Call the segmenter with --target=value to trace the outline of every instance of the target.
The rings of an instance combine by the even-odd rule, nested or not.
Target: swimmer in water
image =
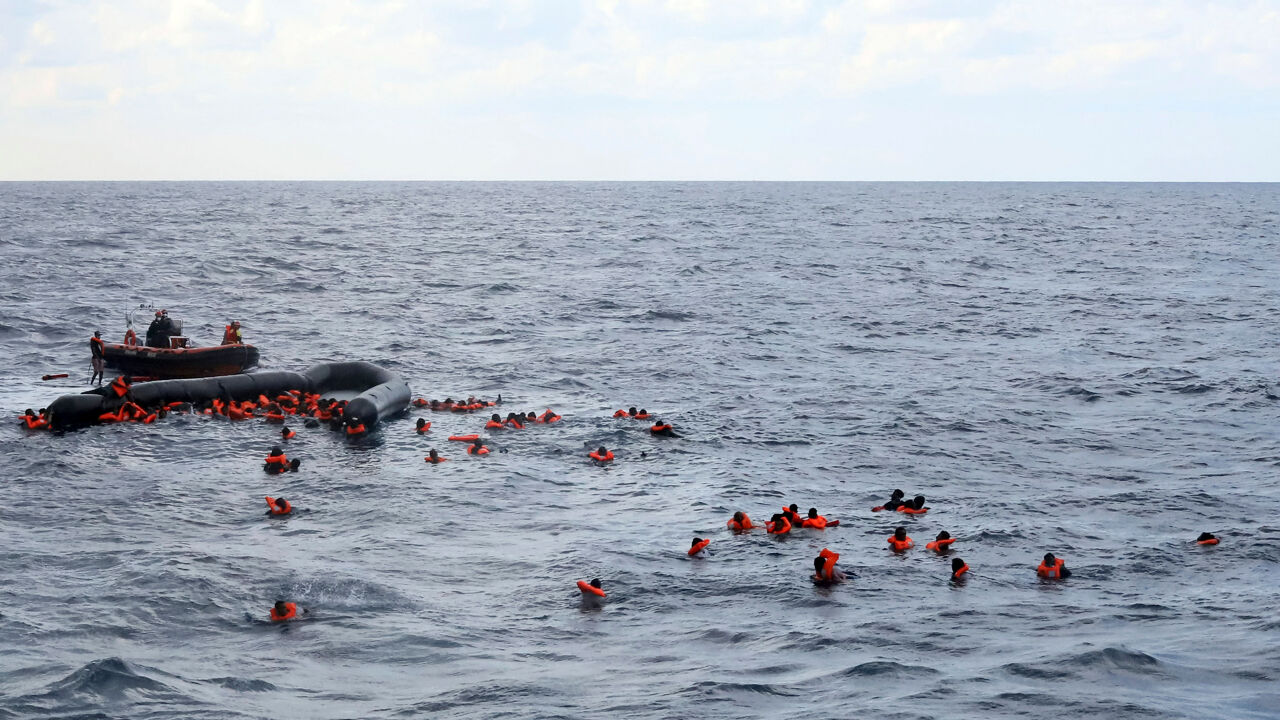
[[[1065,566],[1064,560],[1056,557],[1051,553],[1046,553],[1041,563],[1037,569],[1037,575],[1041,577],[1053,579],[1065,579],[1071,576],[1071,572]]]
[[[938,533],[934,541],[927,543],[926,548],[932,550],[941,555],[950,551],[950,547],[954,540],[946,530]]]
[[[270,611],[270,618],[272,622],[283,622],[300,618],[300,615],[305,615],[310,613],[309,609],[299,609],[295,603],[277,599]]]
[[[959,581],[963,579],[964,574],[968,572],[969,568],[967,564],[962,559],[957,557],[952,560],[951,567],[951,581]]]
[[[887,540],[894,552],[903,552],[913,547],[914,542],[906,533],[905,527],[900,526],[895,529],[894,535]]]
[[[1219,539],[1214,534],[1207,532],[1202,532],[1195,542],[1201,545],[1215,545],[1219,544]]]
[[[291,472],[297,472],[300,466],[300,459],[295,457],[290,461],[288,469]]]
[[[652,435],[675,438],[681,437],[679,434],[675,433],[671,424],[666,423],[659,419],[651,426],[650,431]]]
[[[846,575],[836,565],[839,555],[824,548],[814,560],[814,572],[812,579],[815,584],[828,585],[839,583],[845,581]]]
[[[892,492],[890,500],[883,505],[871,508],[873,512],[888,511],[894,511],[903,504],[904,492],[900,489],[896,489]]]
[[[418,418],[416,424],[416,433],[423,434],[429,430],[430,424],[423,418]]]

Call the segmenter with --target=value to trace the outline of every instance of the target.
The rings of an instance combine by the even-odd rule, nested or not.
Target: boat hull
[[[181,348],[173,349],[107,344],[104,349],[104,359],[106,366],[124,375],[164,379],[183,379],[221,376],[237,374],[258,364],[259,354],[255,346],[241,344],[194,348]]]

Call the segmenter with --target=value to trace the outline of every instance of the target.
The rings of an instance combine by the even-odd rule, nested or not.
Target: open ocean
[[[0,448],[0,718],[775,718],[1280,718],[1280,185],[816,183],[0,183],[0,192]],[[265,368],[299,370],[325,360],[369,360],[401,373],[417,397],[502,396],[501,412],[556,409],[565,421],[494,435],[492,456],[469,458],[446,435],[480,430],[486,417],[412,411],[359,442],[303,427],[285,450],[303,461],[300,473],[268,477],[260,468],[279,426],[190,416],[56,434],[20,431],[16,415],[87,387],[91,332],[119,342],[125,309],[143,302],[169,309],[197,342],[217,343],[226,320],[240,319]],[[790,502],[842,521],[838,529],[733,537],[724,523],[738,509],[761,522]],[[811,585],[812,558],[828,546],[855,577],[831,590]],[[963,585],[948,582],[950,563],[922,547],[944,528],[971,569]],[[610,418],[633,404],[673,423],[684,438],[651,438],[643,423]],[[929,514],[870,513],[896,488],[928,497]],[[264,622],[278,596],[311,608],[313,620],[280,626]],[[1062,583],[1038,580],[1034,570],[1044,552],[1056,552],[1076,574]],[[599,610],[583,606],[574,580],[600,577],[610,597]],[[266,519],[263,495],[283,495],[302,511],[286,519]],[[897,557],[884,539],[904,523],[918,548]],[[618,455],[611,467],[592,467],[585,453],[604,444]],[[712,538],[708,558],[685,556],[693,536]],[[432,468],[422,459],[433,446],[452,461]],[[1215,548],[1192,542],[1204,530],[1223,538]],[[426,438],[412,431],[419,415],[434,422]]]

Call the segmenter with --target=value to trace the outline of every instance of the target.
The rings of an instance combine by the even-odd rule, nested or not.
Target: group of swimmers
[[[809,508],[805,515],[800,515],[798,504],[792,503],[765,523],[764,528],[769,535],[787,536],[796,528],[819,530],[839,526],[840,521],[829,519],[819,514],[816,508]],[[813,561],[813,572],[810,578],[815,585],[830,586],[846,581],[847,575],[836,566],[840,555],[824,547]],[[903,490],[895,489],[885,504],[871,508],[873,513],[888,510],[915,515],[927,514],[929,508],[924,505],[925,499],[921,494],[907,501]],[[1036,568],[1037,577],[1049,580],[1066,580],[1072,574],[1065,564],[1065,560],[1051,552],[1045,554]],[[887,540],[890,551],[897,554],[905,553],[915,547],[915,542],[907,533],[906,526],[898,526]],[[726,523],[726,528],[736,536],[758,528],[744,511],[737,511]],[[579,580],[577,584],[585,602],[595,603],[607,596],[598,577],[589,583]],[[955,539],[944,529],[925,548],[939,556],[950,556]],[[962,584],[970,567],[961,557],[952,557],[950,565],[950,582]],[[694,537],[686,555],[692,557],[704,557],[711,542],[710,538]],[[1211,546],[1219,544],[1219,539],[1211,533],[1203,532],[1195,541],[1198,545]]]

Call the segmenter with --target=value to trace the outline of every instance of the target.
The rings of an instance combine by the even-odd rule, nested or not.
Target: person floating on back
[[[948,553],[951,545],[956,540],[946,531],[941,531],[934,540],[926,544],[926,548],[934,551],[939,555]]]
[[[1051,553],[1046,553],[1041,563],[1037,568],[1037,575],[1043,578],[1054,579],[1065,579],[1070,577],[1071,573],[1065,566],[1065,561],[1061,558],[1057,558]]]
[[[951,566],[951,581],[959,581],[963,579],[964,574],[968,572],[969,566],[960,558],[953,558]]]
[[[726,525],[732,531],[736,533],[744,532],[752,529],[755,527],[745,512],[737,511],[731,519],[727,521]]]
[[[899,526],[895,531],[893,536],[889,537],[887,541],[893,551],[899,553],[904,552],[914,546],[913,540],[907,535],[904,527]]]

